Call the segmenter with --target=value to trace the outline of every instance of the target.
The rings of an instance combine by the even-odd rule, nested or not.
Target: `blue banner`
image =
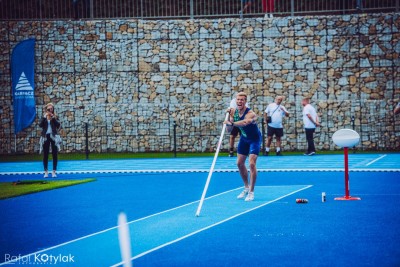
[[[36,115],[36,111],[34,93],[34,73],[35,39],[28,39],[17,44],[13,50],[11,61],[12,85],[12,89],[14,113],[14,133],[16,134],[28,127],[34,122]]]

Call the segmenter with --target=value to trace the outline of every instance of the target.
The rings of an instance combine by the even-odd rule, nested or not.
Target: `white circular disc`
[[[333,134],[332,139],[335,144],[340,147],[352,147],[356,146],[359,142],[360,140],[360,136],[356,131],[349,129],[342,129],[337,131]]]

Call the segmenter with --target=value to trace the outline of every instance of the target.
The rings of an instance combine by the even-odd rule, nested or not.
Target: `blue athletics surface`
[[[133,266],[316,266],[320,265],[337,266],[400,266],[400,227],[400,214],[398,209],[400,202],[400,173],[390,154],[380,159],[383,155],[375,155],[352,162],[354,168],[372,168],[380,164],[392,172],[360,171],[350,173],[351,195],[361,197],[361,201],[334,201],[333,199],[344,194],[343,172],[333,171],[272,171],[259,173],[255,193],[256,201],[249,203],[235,199],[242,185],[238,172],[222,172],[214,173],[207,196],[211,198],[204,203],[201,218],[195,218],[196,208],[208,173],[106,173],[60,174],[58,179],[97,178],[94,182],[0,201],[0,262],[4,262],[13,257],[32,254],[30,258],[22,258],[19,263],[24,264],[23,259],[35,260],[34,256],[49,255],[73,256],[74,262],[69,262],[67,266],[110,266],[121,262],[117,241],[116,226],[118,213],[124,210],[128,217],[132,239]],[[42,175],[14,175],[0,176],[3,181],[41,178]],[[310,157],[282,157],[282,162],[274,161],[283,165],[289,160],[296,162]],[[296,204],[295,198],[305,198],[309,200],[309,204]],[[327,202],[321,203],[321,192],[327,193]],[[269,164],[279,157],[271,157],[263,164]],[[234,166],[235,159],[221,159]],[[201,160],[194,159],[193,167]],[[303,169],[308,166],[303,162]],[[193,159],[185,159],[188,163]]]
[[[212,157],[202,157],[198,158],[154,159],[103,160],[80,160],[60,161],[58,165],[58,172],[71,174],[76,173],[126,173],[149,172],[208,172],[212,161]],[[258,160],[258,171],[339,171],[343,170],[343,155],[317,155],[312,157],[302,156],[266,157],[260,156]],[[349,161],[349,167],[351,171],[400,171],[400,154],[354,154],[350,150]],[[43,168],[41,162],[12,162],[8,163],[0,163],[0,175],[19,174],[37,174],[42,173]],[[219,157],[215,167],[215,172],[226,171],[237,171],[235,158],[223,157]]]
[[[257,191],[257,200],[248,203],[244,201],[239,201],[235,198],[242,190],[242,188],[227,191],[209,198],[205,200],[203,212],[200,217],[195,217],[194,212],[198,206],[198,202],[191,203],[144,218],[131,222],[129,226],[131,234],[132,250],[132,256],[135,258],[142,256],[162,247],[178,241],[218,225],[242,215],[262,207],[310,187],[311,186],[273,186],[271,187],[259,187]],[[112,228],[105,231],[88,236],[51,248],[43,250],[37,253],[49,255],[63,255],[67,250],[68,254],[74,255],[74,263],[84,266],[110,266],[119,263],[121,259],[120,253],[118,247],[118,233],[116,228]],[[32,259],[33,262],[35,256],[31,254]]]

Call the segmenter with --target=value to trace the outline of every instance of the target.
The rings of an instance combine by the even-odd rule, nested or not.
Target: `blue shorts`
[[[246,155],[253,154],[258,155],[260,151],[261,147],[261,137],[257,140],[251,140],[241,136],[241,137],[238,144],[237,153],[242,155]]]

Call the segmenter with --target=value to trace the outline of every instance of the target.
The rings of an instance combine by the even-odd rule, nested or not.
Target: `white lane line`
[[[56,245],[39,251],[28,254],[27,255],[18,257],[18,259],[14,259],[10,261],[6,262],[0,263],[0,266],[8,264],[12,264],[20,260],[21,259],[28,258],[31,256],[38,254],[67,245],[72,243],[104,233],[118,228],[118,226],[116,226],[97,232],[75,239]],[[193,204],[199,202],[199,200],[166,210],[157,213],[144,217],[129,222],[126,224],[130,224],[136,222],[165,213]],[[209,199],[237,190],[243,188],[241,187],[233,189],[205,198],[207,199],[205,200]]]
[[[198,230],[181,237],[174,240],[161,245],[149,250],[135,256],[130,259],[133,260],[141,257],[155,251],[167,246],[173,244],[189,237],[204,231],[216,226],[240,216],[260,208],[275,202],[284,198],[291,195],[309,188],[313,185],[309,185],[282,196],[275,199],[262,204],[253,208],[237,214],[228,218]],[[111,266],[112,267],[120,266],[124,262],[120,262],[116,264]]]
[[[230,220],[249,212],[267,205],[286,197],[306,189],[312,187],[312,185],[307,185],[307,186],[275,199],[258,206],[246,211],[235,215],[224,220],[204,228],[191,233],[185,236],[169,242],[133,257],[132,256],[132,260],[138,258],[161,248],[177,242],[188,237]],[[24,255],[10,261],[0,263],[0,267],[1,266],[9,264],[14,264],[22,259],[31,257],[37,254],[41,254],[47,251],[61,247],[81,240],[95,236],[118,228],[118,226],[114,226],[104,230],[87,235],[82,237],[53,246],[48,248]],[[126,224],[131,224],[135,222],[141,221],[146,219],[152,217],[165,213],[187,206],[188,206],[196,203],[200,201],[198,200],[180,206],[163,211],[144,217],[129,222]],[[238,190],[243,187],[239,187],[234,189],[228,190],[206,198],[206,200],[214,198],[218,196]],[[277,186],[265,186],[268,187],[289,187],[286,185],[279,185]],[[123,263],[119,263],[112,266],[118,266]]]
[[[57,173],[62,175],[75,174],[111,174],[115,173],[122,174],[120,173],[129,174],[136,174],[159,173],[204,173],[210,171],[207,169],[188,169],[184,170],[180,169],[166,169],[162,170],[160,169],[156,170],[152,169],[142,169],[140,170],[103,170],[97,171],[93,170],[73,171],[58,171]],[[258,169],[258,172],[339,172],[343,171],[343,168],[308,168],[278,169],[274,169]],[[400,172],[400,168],[381,168],[377,169],[365,168],[350,168],[350,172]],[[42,172],[0,172],[0,176],[27,175],[33,175],[42,174]],[[214,172],[239,172],[236,168],[230,169],[215,169]],[[370,162],[369,165],[375,162]],[[59,179],[63,177],[59,177],[58,181]],[[379,160],[380,158],[375,160]]]
[[[374,163],[383,158],[387,156],[387,154],[385,154],[380,157],[376,159],[371,161],[364,166],[368,166]]]

